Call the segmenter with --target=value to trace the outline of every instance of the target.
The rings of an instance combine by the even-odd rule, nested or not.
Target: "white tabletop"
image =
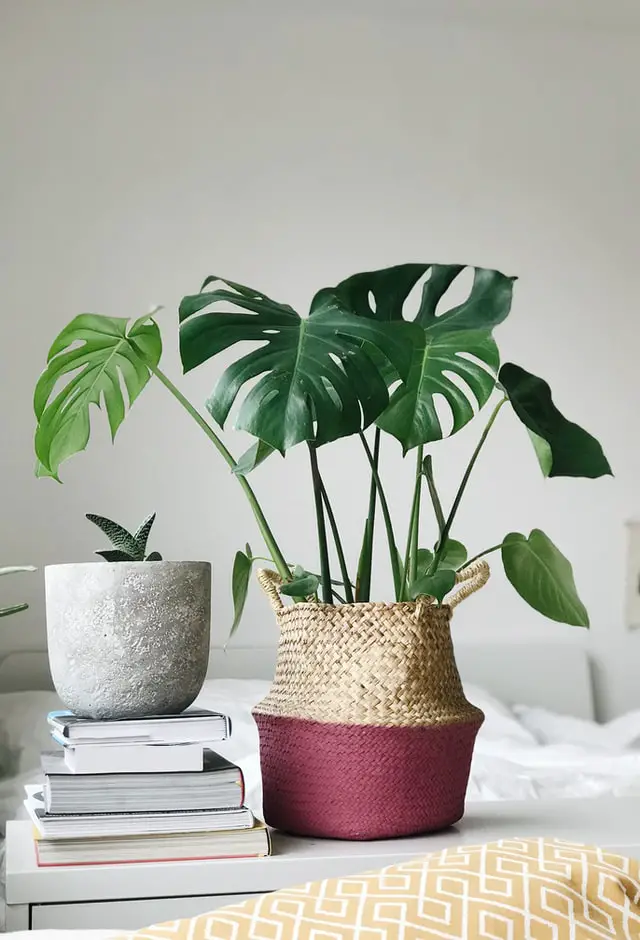
[[[351,874],[392,864],[457,845],[482,843],[509,837],[556,837],[565,840],[598,845],[611,852],[640,858],[640,797],[602,799],[519,802],[470,803],[463,821],[442,833],[403,839],[372,842],[350,842],[297,838],[278,833],[273,834],[274,855],[270,858],[189,862],[37,868],[31,823],[10,821],[7,830],[6,897],[8,904],[60,902],[196,895],[260,893],[303,882]]]

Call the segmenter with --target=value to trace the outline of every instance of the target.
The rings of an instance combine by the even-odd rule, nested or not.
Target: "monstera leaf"
[[[475,268],[473,283],[468,297],[463,303],[437,315],[436,309],[442,297],[465,268],[460,265],[408,264],[352,276],[336,286],[320,292],[318,296],[326,306],[356,314],[363,318],[386,322],[404,322],[403,306],[411,290],[422,276],[430,272],[424,284],[415,324],[420,327],[408,377],[393,393],[388,407],[377,421],[378,426],[395,436],[402,444],[405,452],[418,445],[441,439],[445,435],[433,401],[436,395],[442,396],[448,404],[452,418],[452,434],[463,427],[486,402],[494,389],[499,361],[498,351],[490,331],[507,317],[511,304],[513,279],[493,270]],[[389,382],[397,380],[397,376],[389,375]]]
[[[283,453],[299,442],[312,441],[319,445],[353,433],[371,424],[388,404],[387,386],[372,352],[388,361],[402,379],[408,375],[416,333],[405,323],[386,324],[354,315],[330,303],[314,302],[309,317],[303,318],[288,305],[278,303],[256,290],[216,277],[206,279],[201,294],[185,297],[180,306],[180,353],[187,372],[239,342],[259,343],[259,347],[240,357],[223,372],[206,406],[219,425],[223,426],[245,383],[258,380],[244,396],[235,425]],[[230,304],[237,310],[206,309],[221,303]],[[212,283],[215,289],[203,290]]]
[[[596,478],[613,473],[598,441],[580,426],[566,419],[553,403],[550,387],[545,381],[512,363],[505,363],[500,370],[499,381],[506,392],[516,414],[527,429],[544,475],[549,477],[560,476]]]
[[[518,532],[509,533],[504,539],[502,545],[502,558],[505,572],[513,587],[529,605],[550,619],[572,625],[589,627],[588,613],[577,593],[571,564],[544,532],[535,528],[528,537]]]
[[[146,385],[151,375],[150,369],[158,364],[162,350],[160,331],[148,315],[137,319],[129,326],[130,320],[83,313],[71,321],[57,337],[48,353],[48,365],[38,381],[34,395],[34,409],[38,423],[35,438],[35,449],[38,462],[37,475],[57,478],[61,462],[86,448],[90,435],[90,405],[104,406],[113,438],[124,419],[126,408],[123,386],[126,390],[129,408]],[[56,394],[56,388],[61,381],[66,382]]]
[[[431,596],[436,598],[441,605],[444,598],[452,589],[456,582],[456,572],[450,569],[440,568],[432,575],[425,575],[414,582],[409,586],[409,594],[412,599],[422,596]]]

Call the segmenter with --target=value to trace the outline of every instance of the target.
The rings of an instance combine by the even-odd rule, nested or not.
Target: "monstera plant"
[[[35,392],[37,474],[58,479],[61,463],[88,445],[93,404],[106,411],[112,437],[152,376],[165,387],[213,443],[247,496],[266,548],[259,553],[276,567],[284,592],[298,601],[320,596],[325,604],[370,601],[372,562],[378,519],[381,515],[397,601],[427,596],[441,602],[456,581],[456,571],[476,559],[500,550],[506,576],[522,598],[548,618],[587,627],[589,617],[578,595],[570,563],[542,530],[508,532],[498,544],[470,551],[453,537],[453,526],[472,471],[502,408],[510,407],[525,427],[543,475],[596,478],[612,472],[597,440],[557,410],[547,382],[511,362],[502,364],[492,331],[509,316],[515,279],[492,269],[474,268],[467,298],[451,307],[446,296],[466,270],[464,265],[420,263],[357,274],[314,295],[307,317],[256,290],[218,276],[207,277],[199,293],[184,297],[179,310],[179,343],[184,372],[212,364],[217,355],[237,346],[239,355],[220,374],[203,413],[191,404],[159,366],[163,346],[155,312],[135,320],[84,313],[74,318],[55,340]],[[295,546],[285,553],[267,520],[248,477],[255,468],[276,451],[283,455],[297,444],[308,448],[318,536],[318,566],[293,564]],[[321,471],[326,445],[351,434],[359,438],[369,484],[368,499],[353,511],[361,513],[362,543],[358,561],[346,557],[340,530]],[[488,413],[451,507],[441,506],[434,465],[442,440],[473,421],[482,422],[486,408]],[[380,470],[380,452],[391,437],[399,442],[404,459],[410,453],[413,497],[401,544],[397,522],[392,519]],[[240,620],[253,563],[258,559],[248,547],[236,554],[233,570],[234,629]],[[235,427],[256,439],[250,449],[236,460],[220,436],[233,411]],[[408,315],[407,299],[419,290],[418,311]],[[425,493],[432,504],[432,517],[427,523],[422,506]],[[445,402],[450,416],[445,423],[437,399]]]

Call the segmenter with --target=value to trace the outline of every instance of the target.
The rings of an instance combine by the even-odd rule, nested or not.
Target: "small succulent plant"
[[[155,561],[162,561],[162,556],[157,552],[147,553],[147,545],[149,536],[156,514],[154,513],[147,517],[133,534],[117,523],[105,517],[87,512],[86,518],[100,528],[113,545],[112,549],[94,552],[108,562]]]
[[[26,610],[28,607],[28,603],[21,603],[1,608],[0,609],[0,618]],[[20,572],[32,572],[36,570],[33,566],[11,566],[0,568],[0,576],[13,574]]]

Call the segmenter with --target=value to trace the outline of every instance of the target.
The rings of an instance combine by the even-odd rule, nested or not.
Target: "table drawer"
[[[95,902],[31,905],[31,929],[116,929],[129,930],[136,929],[156,923],[194,916],[231,904],[237,904],[258,894],[237,894],[188,897]]]

